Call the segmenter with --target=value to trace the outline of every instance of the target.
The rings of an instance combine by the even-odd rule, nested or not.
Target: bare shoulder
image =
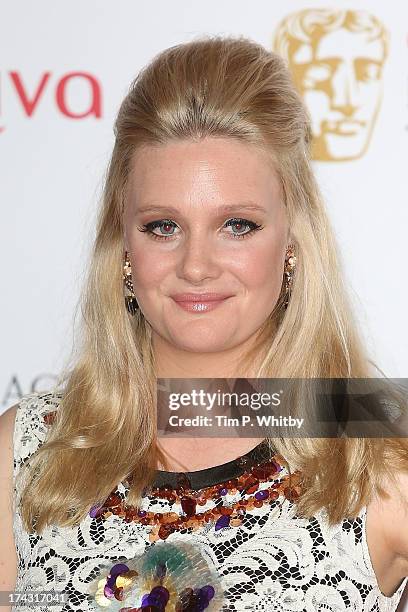
[[[7,409],[7,410],[0,415],[0,436],[7,435],[6,433],[7,431],[12,434],[14,427],[15,420],[18,404],[15,404]]]
[[[384,533],[390,546],[396,555],[400,557],[404,562],[407,570],[406,575],[408,575],[408,472],[401,471],[396,474],[397,488],[391,483],[384,487],[389,497],[378,502],[378,511]]]
[[[9,408],[3,413],[0,416],[0,477],[2,481],[12,479],[13,475],[13,436],[18,403]]]
[[[366,528],[366,536],[372,568],[375,575],[378,587],[383,595],[390,597],[394,595],[408,574],[408,474],[399,472],[396,476],[396,486],[391,482],[382,485],[388,497],[382,497],[378,494],[373,496],[367,505]]]
[[[14,539],[13,527],[13,436],[16,414],[18,405],[16,404],[5,411],[0,417],[0,539],[1,543],[0,550],[0,590],[13,590],[15,586],[17,574],[17,557]]]
[[[403,579],[408,576],[408,472],[397,472],[398,491],[388,490],[390,497],[384,505],[385,511],[385,532],[391,547],[395,553],[401,569],[400,576]],[[397,610],[403,611],[408,600],[408,584],[407,582]]]

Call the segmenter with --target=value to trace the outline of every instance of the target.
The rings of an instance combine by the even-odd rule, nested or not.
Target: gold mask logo
[[[389,35],[382,23],[373,15],[365,11],[318,9],[307,9],[290,14],[282,20],[275,31],[273,49],[287,61],[296,85],[302,95],[311,116],[313,137],[312,156],[314,160],[329,161],[343,161],[356,159],[364,155],[368,148],[381,104],[383,88],[382,81],[384,64],[388,53]]]

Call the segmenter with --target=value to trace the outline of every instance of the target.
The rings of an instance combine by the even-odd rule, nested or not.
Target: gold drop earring
[[[285,258],[284,276],[285,286],[285,292],[284,305],[285,310],[288,306],[289,300],[291,295],[293,278],[297,260],[294,249],[296,245],[292,244],[288,246]]]
[[[126,288],[130,293],[130,295],[125,295],[125,304],[128,311],[131,315],[135,315],[137,310],[139,309],[139,305],[136,298],[134,294],[133,283],[132,279],[131,266],[128,253],[129,252],[125,251],[125,261],[123,267],[123,276],[124,284]]]

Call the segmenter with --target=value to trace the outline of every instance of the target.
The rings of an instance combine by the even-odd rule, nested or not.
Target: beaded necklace
[[[89,512],[90,517],[99,520],[106,520],[112,515],[118,515],[127,523],[134,522],[151,527],[149,538],[150,542],[167,539],[172,532],[188,529],[195,531],[205,524],[211,522],[215,523],[215,531],[229,527],[237,527],[241,525],[247,512],[276,500],[282,495],[290,501],[296,500],[301,493],[301,473],[297,470],[293,473],[280,476],[283,469],[284,459],[277,453],[271,455],[267,441],[263,440],[260,444],[247,453],[221,466],[200,470],[197,474],[215,472],[220,469],[232,473],[233,477],[221,481],[209,486],[192,486],[190,481],[196,473],[157,472],[159,484],[144,492],[150,499],[165,499],[169,505],[179,504],[182,512],[150,512],[126,503],[116,487],[103,503],[92,506]],[[45,424],[51,425],[55,419],[56,410],[43,416]],[[210,500],[214,503],[213,507],[204,511],[198,510]],[[261,484],[272,479],[276,479],[270,487],[260,488]],[[225,503],[227,495],[239,497],[231,503]],[[123,483],[128,487],[131,483],[131,476]],[[173,485],[162,480],[173,480]]]
[[[247,512],[272,502],[282,495],[291,501],[297,499],[301,492],[301,480],[299,471],[281,477],[283,458],[278,454],[261,458],[267,447],[264,441],[248,453],[225,465],[239,472],[236,476],[210,486],[198,488],[192,486],[188,474],[192,477],[194,473],[178,473],[158,472],[158,474],[166,474],[176,480],[175,486],[165,482],[151,488],[147,495],[151,499],[165,499],[169,505],[180,504],[182,514],[175,512],[151,512],[127,504],[116,488],[103,503],[92,507],[89,514],[92,518],[105,520],[112,515],[120,516],[126,522],[139,523],[151,527],[149,538],[150,542],[167,539],[172,532],[188,529],[195,531],[206,523],[214,522],[216,531],[229,527],[236,527],[242,524],[243,519]],[[215,506],[204,511],[199,511],[210,500]],[[269,487],[261,488],[261,484],[276,478],[275,482]],[[239,497],[231,503],[225,503],[228,495]],[[126,484],[131,482],[130,477]]]

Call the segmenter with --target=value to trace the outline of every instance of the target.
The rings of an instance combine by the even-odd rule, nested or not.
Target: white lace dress
[[[365,533],[366,507],[355,520],[347,519],[332,528],[327,525],[324,511],[311,519],[297,518],[295,504],[281,494],[277,499],[247,511],[240,526],[226,525],[216,530],[213,522],[206,522],[198,530],[188,529],[172,532],[165,541],[176,545],[187,541],[196,548],[219,578],[223,594],[223,606],[217,609],[214,598],[205,609],[224,612],[247,611],[312,612],[353,610],[357,612],[387,612],[395,611],[406,582],[405,578],[394,595],[388,598],[380,592],[370,559]],[[15,591],[54,591],[67,593],[67,603],[48,605],[17,604],[11,609],[20,612],[52,610],[56,612],[101,610],[94,596],[94,586],[115,563],[142,557],[146,551],[160,544],[149,539],[150,526],[124,520],[123,515],[111,514],[103,519],[87,515],[78,526],[67,528],[49,525],[41,535],[27,533],[23,527],[18,509],[14,516],[14,534],[19,563]],[[32,393],[22,397],[17,411],[14,435],[14,473],[15,477],[21,465],[44,441],[49,427],[46,415],[58,409],[61,392],[55,391],[45,393]],[[203,484],[216,484],[214,477],[221,474],[224,465],[187,474]],[[178,512],[166,499],[155,499],[146,495],[142,510]],[[126,485],[120,482],[115,492],[121,499],[126,497]],[[106,610],[121,610],[113,605]],[[145,610],[168,609],[150,607]],[[141,610],[129,607],[123,610]],[[233,461],[224,466],[231,468]],[[228,493],[224,503],[228,505]]]

